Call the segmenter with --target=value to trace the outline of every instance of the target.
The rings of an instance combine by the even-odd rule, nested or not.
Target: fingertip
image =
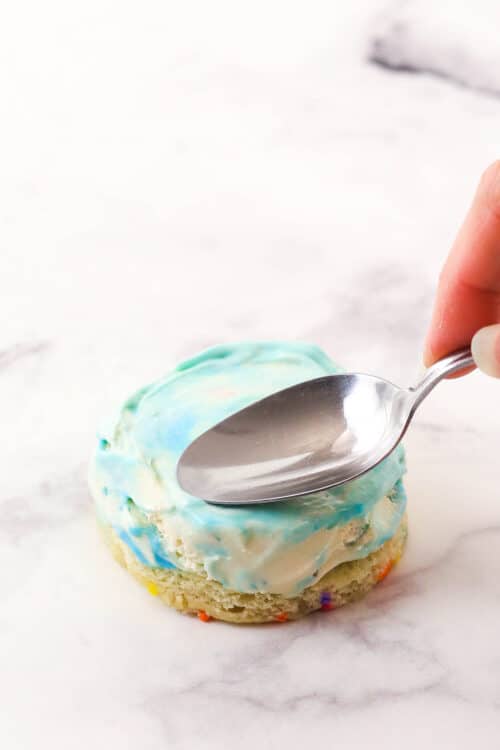
[[[445,313],[442,308],[441,300],[442,296],[442,283],[440,282],[431,321],[424,344],[423,353],[423,360],[425,367],[429,367],[439,359],[450,351],[449,344],[450,346],[449,335],[450,333],[449,326],[444,327]]]
[[[423,358],[424,365],[427,369],[438,361],[467,345],[470,340],[470,336],[464,339],[459,333],[459,331],[452,327],[446,328],[438,324],[428,332],[427,340],[424,345]],[[470,367],[455,373],[447,377],[447,379],[453,379],[461,377],[473,371],[474,367]]]
[[[500,160],[496,160],[485,170],[481,178],[479,186],[479,192],[488,207],[496,217],[500,220]]]
[[[433,354],[432,346],[427,341],[424,346],[423,355],[423,363],[426,368],[430,367],[436,360],[436,358]]]

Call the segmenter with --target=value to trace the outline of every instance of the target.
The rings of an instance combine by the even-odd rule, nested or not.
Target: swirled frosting
[[[407,503],[401,480],[405,470],[403,449],[399,447],[375,469],[345,485],[283,502],[249,507],[223,507],[211,505],[185,492],[176,481],[176,467],[180,455],[192,440],[222,419],[257,400],[296,383],[340,371],[318,347],[294,342],[257,342],[214,347],[181,364],[167,376],[133,394],[100,436],[90,467],[90,484],[101,522],[111,526],[144,565],[204,573],[229,589],[242,592],[268,592],[293,597],[341,562],[365,557],[395,534]]]

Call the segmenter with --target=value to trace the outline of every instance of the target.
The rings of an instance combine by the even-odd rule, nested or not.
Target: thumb
[[[493,377],[500,378],[500,324],[495,324],[480,329],[474,336],[471,343],[472,355],[478,368],[488,375]]]

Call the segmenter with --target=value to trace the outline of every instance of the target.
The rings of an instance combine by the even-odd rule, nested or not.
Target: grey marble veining
[[[114,563],[98,538],[86,485],[86,464],[99,420],[127,393],[165,372],[175,361],[213,343],[244,338],[298,338],[318,343],[348,368],[376,372],[404,386],[415,381],[420,369],[420,353],[439,270],[483,167],[499,156],[500,102],[428,76],[391,76],[363,60],[363,51],[382,3],[330,4],[257,3],[246,16],[237,3],[184,3],[173,12],[158,2],[140,17],[133,5],[116,8],[89,0],[76,19],[74,8],[51,0],[42,7],[13,5],[1,29],[0,118],[5,135],[0,144],[0,384],[2,391],[2,481],[0,491],[0,745],[10,750],[116,748],[191,750],[226,747],[300,748],[307,744],[356,748],[493,747],[500,727],[500,607],[499,384],[478,374],[440,385],[421,408],[407,437],[410,538],[405,556],[391,576],[360,604],[285,625],[239,628],[187,618],[163,608]]]
[[[36,356],[44,353],[50,346],[49,342],[43,341],[27,342],[20,342],[0,352],[0,370],[16,364],[27,357]]]
[[[500,6],[496,0],[479,0],[473,5],[467,2],[436,3],[431,0],[397,0],[388,4],[371,36],[368,54],[371,61],[392,71],[435,75],[454,83],[496,96],[500,96],[500,50],[497,33],[500,22]]]

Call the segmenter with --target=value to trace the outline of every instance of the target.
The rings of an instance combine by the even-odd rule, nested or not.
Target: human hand
[[[427,366],[444,356],[472,342],[472,352],[476,365],[484,372],[495,377],[500,377],[500,161],[496,161],[484,173],[471,206],[441,273],[431,322],[427,336],[423,360]]]

